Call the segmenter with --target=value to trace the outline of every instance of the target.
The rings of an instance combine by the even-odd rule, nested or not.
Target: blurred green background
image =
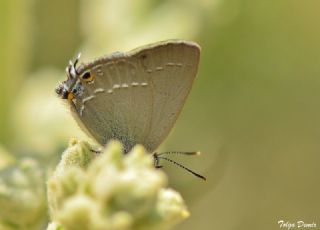
[[[258,229],[267,230],[280,228],[277,222],[281,220],[295,222],[300,220],[320,226],[320,165],[320,13],[320,0],[272,0],[266,1],[244,0],[94,0],[88,1],[66,0],[0,0],[0,67],[1,71],[0,98],[0,167],[10,160],[10,156],[34,156],[46,162],[59,158],[70,137],[87,138],[76,125],[67,109],[53,92],[57,82],[65,79],[64,68],[81,50],[83,61],[115,51],[127,51],[141,45],[171,38],[179,38],[198,42],[202,48],[201,61],[198,76],[182,113],[170,135],[162,145],[159,150],[199,150],[204,154],[197,158],[178,158],[187,166],[205,175],[209,181],[202,182],[178,168],[164,164],[170,178],[170,185],[182,193],[191,211],[191,217],[176,229]]]

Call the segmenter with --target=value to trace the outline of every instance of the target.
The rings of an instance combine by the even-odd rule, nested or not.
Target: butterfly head
[[[67,80],[64,81],[59,83],[57,87],[56,86],[55,91],[60,98],[65,99],[72,100],[75,96],[79,87],[79,84],[75,84],[78,82],[79,78],[79,74],[77,71],[77,64],[80,58],[81,54],[79,54],[74,62],[70,61],[68,67],[67,65],[66,70]]]

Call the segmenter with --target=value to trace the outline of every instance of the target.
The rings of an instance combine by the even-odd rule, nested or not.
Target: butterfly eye
[[[82,79],[86,81],[87,82],[89,82],[93,80],[93,76],[90,72],[86,72],[82,75]]]

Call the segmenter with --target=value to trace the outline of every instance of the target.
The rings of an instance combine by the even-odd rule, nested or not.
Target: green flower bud
[[[1,229],[38,229],[44,223],[47,214],[46,209],[45,189],[43,185],[44,177],[43,171],[35,160],[31,159],[25,159],[1,171],[0,172],[0,223]]]
[[[167,182],[166,176],[162,171],[155,168],[153,164],[153,157],[149,154],[147,154],[142,146],[136,146],[132,151],[127,154],[123,153],[121,143],[114,141],[110,142],[104,152],[98,155],[90,151],[91,147],[85,142],[81,142],[73,141],[73,144],[64,152],[62,159],[53,175],[48,182],[48,195],[49,205],[53,222],[48,226],[48,230],[61,228],[65,230],[119,230],[142,229],[168,229],[189,216],[189,214],[183,201],[180,195],[171,189],[165,189]]]

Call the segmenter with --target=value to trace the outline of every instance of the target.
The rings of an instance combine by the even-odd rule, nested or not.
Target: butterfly
[[[125,153],[129,152],[135,144],[141,144],[150,152],[154,152],[168,135],[179,115],[190,91],[197,73],[200,57],[200,46],[194,42],[179,40],[169,40],[140,47],[129,52],[117,52],[98,58],[91,62],[78,65],[80,54],[74,62],[70,62],[66,69],[67,79],[59,84],[56,88],[56,92],[60,98],[66,100],[75,119],[81,128],[91,137],[104,147],[110,139],[120,140],[123,144]],[[159,154],[154,154],[156,163],[162,158]]]

